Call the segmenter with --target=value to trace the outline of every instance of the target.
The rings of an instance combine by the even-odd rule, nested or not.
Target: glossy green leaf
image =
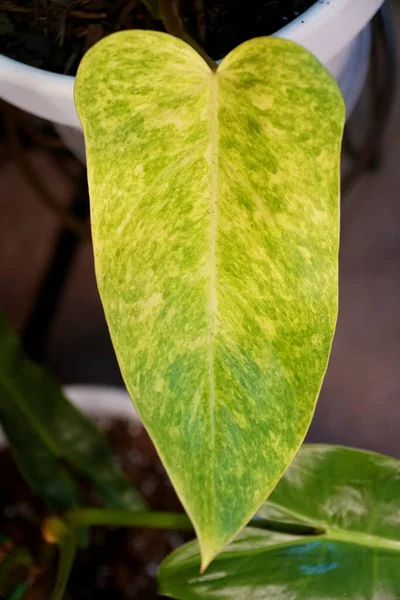
[[[400,461],[378,454],[341,447],[314,444],[303,446],[268,500],[260,509],[258,516],[268,519],[297,523],[306,523],[313,526],[349,532],[367,533],[378,538],[400,540],[400,519],[394,515],[400,516]]]
[[[260,38],[245,43],[228,54],[215,74],[193,49],[180,40],[158,32],[132,31],[109,35],[85,55],[77,76],[75,99],[85,135],[97,280],[109,327],[126,385],[199,536],[204,566],[240,530],[267,497],[292,459],[307,430],[326,367],[337,313],[338,197],[340,145],[344,115],[343,102],[335,82],[315,58],[296,44],[274,38]]]
[[[316,445],[303,447],[271,496],[271,503],[267,502],[259,514],[267,518],[280,512],[287,522],[306,522],[324,530],[324,534],[317,536],[292,536],[249,528],[215,560],[204,576],[199,576],[200,558],[197,544],[191,543],[178,550],[163,562],[159,575],[161,593],[182,600],[208,600],[220,598],[256,600],[397,600],[400,596],[400,461],[376,454],[342,448]]]
[[[0,317],[0,422],[8,439],[14,456],[25,478],[33,489],[49,501],[53,508],[62,510],[80,505],[80,493],[73,479],[63,466],[62,460],[89,479],[101,495],[103,502],[110,506],[134,509],[145,509],[145,504],[115,464],[107,442],[90,421],[64,397],[58,384],[49,373],[25,357],[19,341],[2,317]]]

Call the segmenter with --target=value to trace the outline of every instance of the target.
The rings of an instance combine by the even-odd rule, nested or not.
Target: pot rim
[[[337,48],[336,54],[352,40],[370,20],[385,0],[315,0],[314,4],[310,6],[307,10],[272,35],[283,38],[292,40],[301,44],[314,35],[320,28],[334,20],[343,19],[343,13],[349,10],[354,17],[353,21],[363,13],[360,7],[364,8],[364,19],[359,18],[360,26],[353,27],[347,22],[342,22],[340,36],[343,40],[341,46]],[[65,95],[56,93],[58,87],[60,93],[63,89],[69,92],[74,83],[75,76],[61,74],[31,66],[6,56],[0,53],[0,76],[2,64],[5,68],[14,69],[39,80],[46,84],[52,83],[56,95]],[[310,51],[315,53],[323,63],[324,58],[318,50],[311,47],[318,44],[304,44]],[[329,45],[325,40],[325,46]],[[328,55],[329,51],[324,53]]]

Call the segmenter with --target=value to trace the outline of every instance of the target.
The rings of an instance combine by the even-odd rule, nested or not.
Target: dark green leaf
[[[109,447],[92,422],[88,419],[64,397],[58,384],[46,371],[26,358],[18,339],[0,316],[0,421],[9,440],[13,454],[24,476],[35,491],[45,497],[55,509],[62,510],[79,505],[79,493],[73,481],[59,461],[63,460],[90,480],[99,492],[105,504],[112,507],[145,509],[145,504],[115,464]]]
[[[0,599],[3,594],[7,594],[6,590],[10,585],[10,577],[12,573],[16,568],[30,565],[32,562],[32,557],[30,553],[26,548],[18,547],[12,549],[4,556],[0,555]],[[15,581],[13,585],[15,586]]]
[[[58,449],[52,444],[53,440],[47,436],[40,419],[31,410],[31,406],[27,400],[32,398],[32,391],[23,381],[18,379],[17,373],[24,369],[25,360],[13,334],[0,322],[1,331],[0,340],[0,422],[9,441],[12,453],[22,475],[33,490],[47,502],[52,509],[62,511],[81,505],[81,497],[79,488],[63,466],[59,463]]]
[[[204,575],[199,576],[200,556],[196,542],[179,549],[164,561],[159,574],[161,593],[182,600],[244,599],[249,600],[398,600],[400,596],[400,461],[375,454],[343,448],[316,445],[304,446],[259,514],[268,518],[279,514],[288,522],[306,522],[324,530],[321,536],[296,536],[247,528],[212,564]]]
[[[142,0],[142,2],[146,7],[151,15],[156,19],[160,19],[161,17],[160,9],[158,0]]]

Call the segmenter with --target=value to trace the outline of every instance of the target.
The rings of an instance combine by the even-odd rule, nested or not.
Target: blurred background
[[[378,451],[400,457],[400,216],[400,96],[392,94],[396,82],[398,50],[394,51],[390,29],[382,39],[382,21],[377,27],[380,49],[376,48],[365,89],[347,128],[343,158],[342,228],[340,262],[340,314],[328,370],[308,439],[312,441],[344,444]],[[87,227],[87,200],[84,168],[49,124],[1,102],[0,179],[0,307],[20,334],[33,357],[44,362],[63,383],[101,383],[111,385],[123,385],[109,337],[95,283],[91,245]],[[392,26],[400,38],[400,12],[394,5]]]

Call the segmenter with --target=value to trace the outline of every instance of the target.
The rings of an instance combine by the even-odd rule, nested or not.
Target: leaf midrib
[[[367,534],[357,530],[348,530],[331,526],[322,520],[311,519],[307,516],[282,506],[269,500],[268,503],[284,512],[300,519],[304,522],[317,526],[324,530],[326,534],[319,536],[310,536],[310,539],[326,539],[346,542],[374,548],[392,549],[400,552],[400,540],[395,540],[372,534]]]
[[[216,505],[215,474],[215,395],[214,342],[216,327],[217,297],[216,292],[217,270],[216,254],[217,242],[218,204],[218,175],[219,141],[218,104],[218,77],[216,73],[210,71],[210,127],[209,131],[210,139],[210,192],[209,210],[210,216],[209,239],[209,250],[210,272],[208,305],[209,319],[208,344],[209,390],[209,410],[211,453],[211,464],[210,473],[212,502]]]

